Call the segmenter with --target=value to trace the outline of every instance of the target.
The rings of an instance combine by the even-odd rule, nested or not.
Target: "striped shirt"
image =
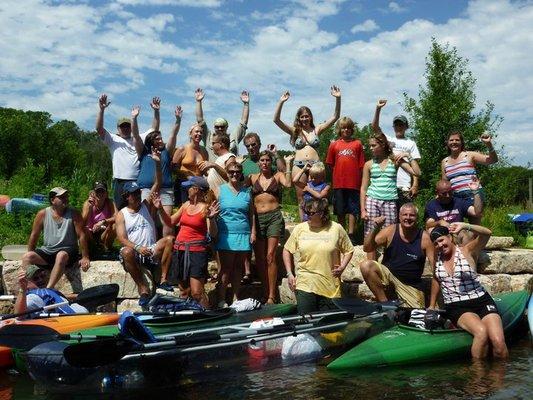
[[[396,183],[397,177],[397,170],[393,162],[388,158],[386,167],[382,170],[379,163],[373,161],[370,170],[370,185],[367,191],[367,196],[374,199],[388,201],[393,200],[397,200],[398,198]]]
[[[469,185],[474,177],[476,177],[476,171],[475,167],[468,159],[466,154],[463,155],[464,159],[459,161],[454,164],[449,164],[450,160],[448,156],[445,160],[445,174],[448,180],[450,181],[452,189],[455,193],[466,192],[470,191]]]
[[[446,270],[440,253],[436,265],[435,277],[439,281],[445,305],[456,302],[475,299],[483,296],[486,292],[479,280],[477,273],[470,265],[458,246],[456,246],[456,251],[454,257],[454,267],[453,274],[450,276]]]

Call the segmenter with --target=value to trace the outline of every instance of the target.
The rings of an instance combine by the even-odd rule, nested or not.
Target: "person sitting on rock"
[[[73,266],[79,260],[78,249],[78,239],[82,255],[79,265],[85,272],[90,265],[88,246],[82,218],[78,211],[68,206],[68,191],[60,187],[55,187],[49,191],[50,206],[38,212],[35,217],[31,233],[28,242],[28,252],[23,255],[22,262],[23,270],[31,263],[52,271],[46,288],[54,288],[64,273],[66,268]],[[35,248],[41,232],[43,232],[43,246]]]
[[[434,250],[428,233],[416,226],[418,213],[416,206],[412,203],[406,203],[400,208],[399,217],[400,222],[381,229],[385,221],[385,216],[374,217],[375,228],[364,238],[363,248],[365,252],[374,251],[381,246],[385,247],[382,263],[372,260],[365,260],[360,264],[361,272],[366,283],[378,301],[389,301],[384,288],[392,286],[397,296],[407,307],[424,308],[425,304],[424,294],[421,288],[422,281],[421,279],[427,256],[432,266],[434,259]]]
[[[34,265],[30,265],[25,268],[27,269],[20,272],[18,276],[19,290],[15,303],[14,312],[18,314],[32,310],[39,309],[52,304],[61,303],[68,301],[59,291],[46,287],[48,275],[46,270]],[[54,312],[62,314],[87,313],[88,309],[78,304],[74,303],[69,305],[65,304],[55,308]],[[31,318],[40,314],[37,312],[19,318]]]
[[[139,303],[141,307],[146,307],[151,297],[149,288],[143,278],[141,266],[149,267],[161,263],[161,281],[166,282],[172,250],[173,236],[166,236],[156,242],[156,229],[154,219],[157,209],[154,200],[158,199],[157,191],[161,183],[161,172],[159,150],[153,150],[152,157],[156,166],[155,170],[156,178],[150,194],[146,200],[141,200],[141,189],[136,182],[127,182],[123,189],[123,197],[127,205],[116,214],[116,221],[117,238],[123,246],[120,250],[119,257],[126,270],[135,282],[140,296]]]

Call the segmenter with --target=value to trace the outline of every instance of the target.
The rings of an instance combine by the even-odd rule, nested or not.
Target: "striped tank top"
[[[393,162],[388,158],[386,168],[381,170],[379,163],[373,161],[370,171],[370,185],[367,191],[367,196],[374,199],[386,201],[397,200],[398,198],[396,183],[397,175],[397,170]]]
[[[446,304],[462,301],[475,299],[483,296],[486,292],[479,280],[477,273],[470,265],[458,246],[457,245],[454,257],[454,267],[453,274],[450,276],[446,270],[440,253],[436,265],[435,275],[440,284],[445,305]]]
[[[472,181],[472,177],[476,177],[476,171],[475,167],[468,159],[466,154],[464,154],[463,159],[454,164],[449,164],[450,159],[448,156],[445,160],[445,172],[446,178],[450,181],[452,189],[454,193],[469,192],[470,190],[469,185]]]

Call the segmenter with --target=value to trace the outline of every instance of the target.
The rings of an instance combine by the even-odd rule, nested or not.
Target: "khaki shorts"
[[[414,308],[425,308],[425,298],[423,292],[416,288],[401,282],[400,280],[393,275],[387,267],[375,261],[374,261],[381,279],[382,284],[386,287],[392,286],[394,289],[399,299],[404,302],[407,307]]]

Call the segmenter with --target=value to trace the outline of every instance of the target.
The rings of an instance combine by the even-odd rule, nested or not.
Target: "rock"
[[[138,312],[142,311],[142,309],[138,304],[138,300],[136,299],[123,299],[117,306],[117,312],[123,312],[127,310],[134,312]]]
[[[490,262],[484,261],[478,265],[478,272],[486,274],[533,274],[533,250],[523,249],[508,249],[506,250],[492,251],[488,252]]]
[[[1,315],[10,314],[14,312],[14,301],[10,300],[0,300],[0,313]]]
[[[295,295],[290,288],[288,284],[288,280],[287,278],[283,278],[280,285],[278,287],[280,299],[280,302],[286,304],[296,304],[296,300]]]
[[[533,274],[523,274],[519,275],[511,275],[511,279],[510,286],[511,284],[511,289],[513,292],[516,291],[526,290],[531,293],[533,289]]]
[[[80,271],[79,267],[74,267],[67,269],[65,276],[62,277],[56,287],[59,291],[66,294],[73,293],[77,293],[86,288],[104,284],[113,283],[119,284],[120,288],[118,298],[138,298],[138,293],[136,285],[130,275],[125,271],[120,262],[116,261],[92,261],[91,266],[87,272]],[[5,261],[2,270],[2,275],[4,287],[4,292],[10,294],[16,294],[18,287],[17,276],[21,267],[21,261]],[[144,276],[149,285],[152,291],[154,287],[150,272],[144,270]]]
[[[505,249],[512,247],[514,240],[512,237],[491,236],[486,246],[485,247],[486,250],[490,250]]]
[[[494,294],[498,293],[507,292],[512,290],[511,285],[511,275],[507,274],[495,274],[491,275],[479,275],[481,283],[484,287],[490,294]]]

